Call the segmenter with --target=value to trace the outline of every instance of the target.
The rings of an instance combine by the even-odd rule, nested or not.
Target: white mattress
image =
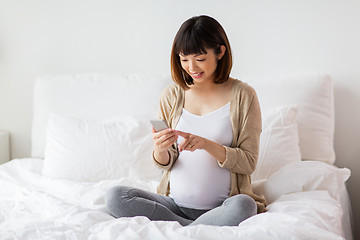
[[[135,182],[129,179],[109,180],[94,183],[76,182],[49,178],[41,175],[41,171],[43,160],[32,158],[30,159],[16,159],[0,166],[0,233],[1,239],[99,239],[191,239],[324,239],[351,239],[349,208],[347,194],[345,186],[338,194],[340,201],[336,201],[327,191],[317,191],[297,192],[285,195],[268,206],[269,211],[249,218],[236,227],[192,226],[182,227],[178,222],[150,221],[144,217],[140,217],[116,219],[107,214],[104,208],[104,192],[114,185],[125,184],[153,191],[158,182]]]

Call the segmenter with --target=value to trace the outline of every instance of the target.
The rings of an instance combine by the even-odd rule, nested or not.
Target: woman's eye
[[[206,60],[207,59],[197,59],[197,61],[202,62]]]
[[[188,60],[186,59],[181,59],[182,62],[186,62]]]

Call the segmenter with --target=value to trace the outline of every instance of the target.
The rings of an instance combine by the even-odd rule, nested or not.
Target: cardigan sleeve
[[[222,163],[218,162],[221,167],[230,169],[230,171],[241,174],[250,175],[254,172],[257,163],[258,157],[260,139],[261,129],[261,114],[259,102],[254,89],[251,94],[239,99],[238,113],[234,119],[238,120],[233,123],[234,131],[234,138],[236,138],[231,147],[224,146],[226,151],[225,161]]]
[[[176,94],[173,87],[169,87],[164,89],[161,95],[160,100],[159,118],[162,119],[166,121],[169,127],[173,128],[171,119],[172,117],[173,110],[176,100]],[[156,165],[162,169],[165,170],[169,170],[173,165],[179,154],[176,144],[173,144],[171,148],[168,149],[169,159],[169,164],[165,165],[158,163],[155,159],[153,154],[153,159]]]

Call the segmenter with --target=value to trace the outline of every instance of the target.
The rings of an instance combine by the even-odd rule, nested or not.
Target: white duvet
[[[0,166],[0,239],[90,239],[94,240],[119,239],[210,239],[320,239],[343,239],[346,234],[343,229],[342,221],[343,211],[341,205],[325,190],[298,192],[283,195],[268,206],[269,211],[249,218],[236,227],[194,226],[183,227],[176,222],[150,221],[144,217],[115,219],[106,213],[104,206],[104,195],[107,189],[115,185],[123,184],[154,191],[158,182],[136,182],[130,179],[109,180],[96,183],[75,182],[48,178],[41,175],[42,159],[17,159]]]

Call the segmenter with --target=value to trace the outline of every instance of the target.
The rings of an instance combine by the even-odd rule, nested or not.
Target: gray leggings
[[[144,216],[152,220],[178,221],[183,226],[200,224],[222,226],[236,226],[244,220],[256,214],[257,210],[257,206],[254,200],[247,195],[243,194],[236,195],[228,198],[220,206],[210,210],[202,210],[179,207],[171,197],[166,196],[126,186],[117,186],[112,188],[106,193],[105,200],[106,208],[110,214],[117,218],[124,217]]]

